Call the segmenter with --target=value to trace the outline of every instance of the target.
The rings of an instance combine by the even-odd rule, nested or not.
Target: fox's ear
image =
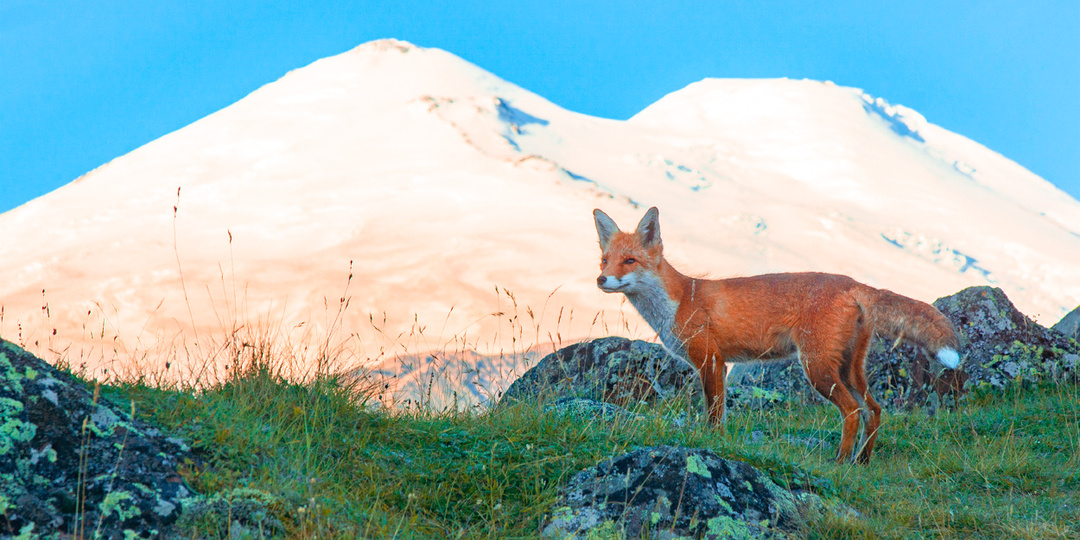
[[[608,247],[610,240],[615,233],[619,232],[618,226],[609,216],[599,209],[594,209],[593,213],[596,227],[598,233],[601,249],[606,251]]]
[[[640,238],[643,246],[647,248],[656,246],[662,244],[658,219],[658,208],[652,207],[646,213],[638,224],[636,231]]]

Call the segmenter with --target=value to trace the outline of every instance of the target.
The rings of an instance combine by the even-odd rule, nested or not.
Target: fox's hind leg
[[[868,463],[880,428],[881,420],[881,408],[869,392],[865,370],[865,358],[873,335],[872,328],[859,322],[852,348],[844,353],[845,369],[841,370],[849,390],[859,405],[863,428],[861,437],[856,457],[856,461],[860,463]]]
[[[849,463],[853,452],[860,425],[860,403],[853,395],[840,373],[841,361],[841,354],[829,355],[819,355],[811,350],[802,350],[800,354],[804,369],[809,380],[817,391],[837,407],[841,415],[843,424],[841,442],[837,457],[837,463]]]

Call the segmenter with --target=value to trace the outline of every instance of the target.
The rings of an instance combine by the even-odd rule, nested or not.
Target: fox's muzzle
[[[609,293],[622,291],[627,284],[624,282],[612,276],[600,275],[597,279],[597,286],[602,290]]]

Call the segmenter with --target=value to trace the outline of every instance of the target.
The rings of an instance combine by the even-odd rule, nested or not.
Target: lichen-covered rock
[[[709,450],[660,446],[641,449],[610,459],[575,475],[562,490],[551,514],[542,525],[542,535],[547,538],[650,538],[663,539],[686,538],[711,539],[797,537],[805,515],[841,507],[827,503],[816,495],[803,491],[790,491],[779,486],[759,470],[745,463],[721,458]]]
[[[181,512],[181,499],[194,495],[177,472],[178,466],[196,461],[186,444],[131,416],[131,410],[113,406],[59,370],[10,343],[0,339],[0,537],[46,537],[61,536],[109,538],[165,538]]]
[[[1080,383],[1080,344],[1057,332],[1041,326],[1018,311],[999,288],[983,287],[971,287],[949,297],[939,299],[934,304],[953,324],[962,335],[963,361],[961,368],[966,376],[965,387],[986,387],[1001,388],[1009,384],[1048,381]]]
[[[684,398],[693,414],[700,414],[704,409],[704,396],[700,378],[695,367],[681,359],[670,355],[659,345],[617,337],[607,337],[568,346],[549,355],[511,384],[501,399],[500,404],[514,401],[534,403],[541,403],[568,397],[590,399],[629,408],[644,404],[649,405],[664,401]]]
[[[1080,306],[1078,306],[1050,328],[1064,335],[1069,338],[1076,340],[1080,340]]]
[[[956,370],[942,368],[920,348],[903,342],[894,348],[891,342],[875,338],[868,354],[866,364],[868,382],[875,399],[887,410],[903,410],[918,406],[933,410],[954,400],[956,396],[973,388],[1001,388],[1011,383],[1049,381],[1076,382],[1080,373],[1080,345],[1057,332],[1044,328],[1020,313],[999,288],[972,287],[950,296],[938,299],[933,305],[946,316],[960,335],[962,363]],[[736,408],[743,406],[764,407],[787,400],[802,402],[823,402],[822,398],[810,387],[798,362],[740,366],[733,370],[729,382],[728,405]],[[774,397],[769,391],[773,391],[783,397]],[[773,396],[764,400],[759,396]]]

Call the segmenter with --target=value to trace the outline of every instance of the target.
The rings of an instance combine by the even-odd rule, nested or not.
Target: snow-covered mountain
[[[270,328],[283,341],[308,348],[329,330],[353,363],[385,363],[387,358],[451,349],[490,353],[535,350],[608,333],[650,338],[651,332],[620,296],[602,294],[594,285],[599,253],[590,210],[600,206],[628,230],[650,206],[659,206],[667,257],[684,273],[720,277],[768,272],[813,270],[848,274],[866,283],[928,301],[974,284],[1001,286],[1023,312],[1049,325],[1080,303],[1080,203],[1005,157],[929,122],[916,112],[850,88],[808,80],[705,80],[672,93],[627,121],[605,120],[565,110],[446,52],[384,39],[298,69],[216,113],[105,164],[62,188],[0,216],[0,334],[50,358],[62,357],[99,375],[108,367],[154,371],[194,350],[210,351],[235,326]],[[349,306],[337,316],[343,296]]]

